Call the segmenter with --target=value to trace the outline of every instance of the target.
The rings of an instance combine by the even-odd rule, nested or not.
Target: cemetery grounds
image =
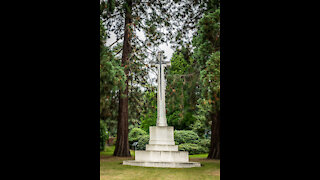
[[[210,160],[206,159],[207,154],[203,154],[189,155],[190,161],[196,162],[200,162],[202,166],[201,167],[187,168],[165,168],[143,167],[139,167],[122,165],[122,161],[131,159],[134,160],[134,152],[135,151],[131,150],[131,157],[116,157],[112,155],[114,150],[114,146],[107,146],[106,150],[100,153],[100,180],[122,179],[145,180],[163,180],[167,179],[178,180],[202,180],[200,179],[209,180],[220,180],[220,160]]]

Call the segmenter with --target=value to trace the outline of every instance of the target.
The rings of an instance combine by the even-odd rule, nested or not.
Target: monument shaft
[[[157,126],[167,126],[166,112],[165,105],[165,95],[166,83],[164,74],[164,70],[167,65],[171,65],[166,63],[168,62],[163,62],[163,56],[162,52],[159,52],[158,57],[158,65],[157,63],[158,71],[158,75],[157,82],[158,80],[157,97]]]

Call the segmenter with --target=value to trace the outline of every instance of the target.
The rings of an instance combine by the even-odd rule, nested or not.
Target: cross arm
[[[162,65],[171,66],[171,61],[162,61],[161,63]],[[152,65],[158,65],[161,64],[157,61],[150,61],[149,63]]]
[[[148,62],[152,65],[159,64],[159,63],[160,62],[156,61],[153,60]]]
[[[171,61],[164,61],[161,63],[167,66],[171,66]]]

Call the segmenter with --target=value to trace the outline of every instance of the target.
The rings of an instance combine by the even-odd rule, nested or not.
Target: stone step
[[[139,150],[135,151],[135,159],[136,161],[151,162],[188,162],[189,160],[188,152],[186,151],[152,151],[148,150],[144,151],[137,151]]]
[[[146,150],[149,151],[178,151],[178,145],[163,145],[159,144],[161,145],[157,144],[147,144],[146,146]]]
[[[198,162],[149,162],[143,161],[127,160],[128,161],[123,161],[123,165],[139,166],[150,167],[154,167],[171,168],[188,168],[197,167],[201,167],[201,164]]]

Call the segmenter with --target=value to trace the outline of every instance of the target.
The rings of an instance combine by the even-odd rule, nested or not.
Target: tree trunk
[[[211,133],[211,144],[210,151],[207,158],[210,159],[220,159],[220,111],[217,111],[217,113],[212,113],[211,116],[212,120]]]
[[[124,90],[120,90],[119,95],[119,110],[118,119],[117,136],[116,145],[114,153],[114,156],[127,157],[131,157],[130,152],[128,138],[128,82],[129,66],[128,68],[129,63],[129,59],[131,51],[131,47],[129,43],[131,38],[129,27],[129,25],[132,21],[131,11],[132,3],[133,2],[129,1],[127,6],[131,9],[130,10],[126,9],[125,22],[125,28],[122,57],[122,64],[125,68],[125,73],[127,77],[126,84],[126,86]]]

